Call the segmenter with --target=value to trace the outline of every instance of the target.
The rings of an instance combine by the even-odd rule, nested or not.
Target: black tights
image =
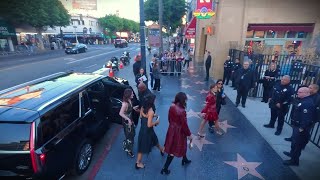
[[[168,155],[164,166],[164,167],[162,168],[167,170],[172,161],[174,157],[175,156]],[[186,156],[187,155],[183,156],[183,160],[188,160]]]

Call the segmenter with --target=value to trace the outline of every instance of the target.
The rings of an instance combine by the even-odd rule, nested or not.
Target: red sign
[[[195,38],[196,30],[196,19],[194,16],[191,20],[190,24],[188,24],[188,25],[185,32],[185,38],[189,39],[194,38]]]
[[[196,18],[201,19],[208,19],[215,15],[215,7],[213,7],[213,3],[212,0],[197,0],[197,7],[193,14]]]

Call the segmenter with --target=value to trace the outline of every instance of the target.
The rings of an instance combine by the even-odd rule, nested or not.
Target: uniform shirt
[[[281,83],[279,82],[277,83],[276,83],[273,89],[273,92],[271,98],[271,103],[275,104],[280,103],[280,105],[288,105],[292,102],[292,98],[294,93],[294,90],[290,84],[286,85],[281,85]]]
[[[224,64],[224,70],[227,71],[231,71],[233,66],[233,64],[232,60],[226,60]]]
[[[264,76],[263,81],[263,85],[266,86],[271,87],[275,84],[274,83],[278,76],[278,70],[268,70],[270,69],[266,70],[265,75],[265,76],[274,77],[274,79],[266,79]]]
[[[315,106],[313,100],[311,96],[307,96],[309,97],[302,98],[294,107],[294,113],[292,119],[294,127],[295,126],[307,131],[311,131],[310,130],[312,126],[315,114]]]
[[[249,69],[245,69],[241,68],[236,73],[236,87],[241,88],[239,89],[244,89],[249,90],[250,88],[254,88],[256,80],[255,77],[256,77],[253,70]]]
[[[237,70],[241,68],[241,64],[239,63],[234,63],[232,69],[232,71],[236,72]]]

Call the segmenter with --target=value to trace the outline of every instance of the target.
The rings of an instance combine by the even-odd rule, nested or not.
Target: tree
[[[136,22],[132,20],[127,19],[118,17],[118,16],[110,14],[111,15],[107,15],[104,17],[99,19],[99,21],[103,29],[108,29],[108,35],[110,36],[115,32],[127,31],[134,32],[138,32],[139,30],[139,24]],[[109,34],[110,33],[112,34]]]
[[[42,37],[42,33],[48,26],[52,28],[56,26],[65,26],[70,24],[70,16],[67,11],[59,0],[31,0],[33,1],[27,0],[1,0],[0,5],[0,16],[1,16],[8,20],[15,25],[21,24],[27,24],[35,28],[37,32],[37,34],[39,41],[39,48],[44,49]]]
[[[174,30],[180,25],[182,21],[182,17],[185,15],[187,6],[185,0],[166,0],[164,1],[163,2],[163,24],[166,29],[169,30],[171,29]],[[145,9],[145,20],[156,21],[158,21],[159,17],[158,6],[159,8],[158,0],[146,0],[144,5]]]

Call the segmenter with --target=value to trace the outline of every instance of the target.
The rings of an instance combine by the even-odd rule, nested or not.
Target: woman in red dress
[[[199,128],[198,135],[201,139],[202,137],[203,139],[204,135],[202,132],[206,123],[209,121],[210,122],[214,122],[217,134],[222,135],[222,133],[220,130],[218,120],[219,119],[216,105],[217,95],[218,89],[216,84],[210,86],[210,90],[206,98],[206,104],[203,110],[201,111],[203,119],[201,123]]]
[[[168,168],[174,157],[174,156],[179,157],[183,157],[182,161],[182,165],[188,164],[191,163],[191,160],[188,160],[186,156],[187,146],[187,138],[189,139],[191,144],[192,139],[191,134],[187,122],[186,109],[185,111],[187,98],[186,93],[180,92],[175,96],[175,99],[169,110],[168,118],[169,122],[169,125],[165,141],[165,152],[168,154],[167,159],[163,168],[161,171],[161,174],[170,174],[170,170],[168,170]]]

